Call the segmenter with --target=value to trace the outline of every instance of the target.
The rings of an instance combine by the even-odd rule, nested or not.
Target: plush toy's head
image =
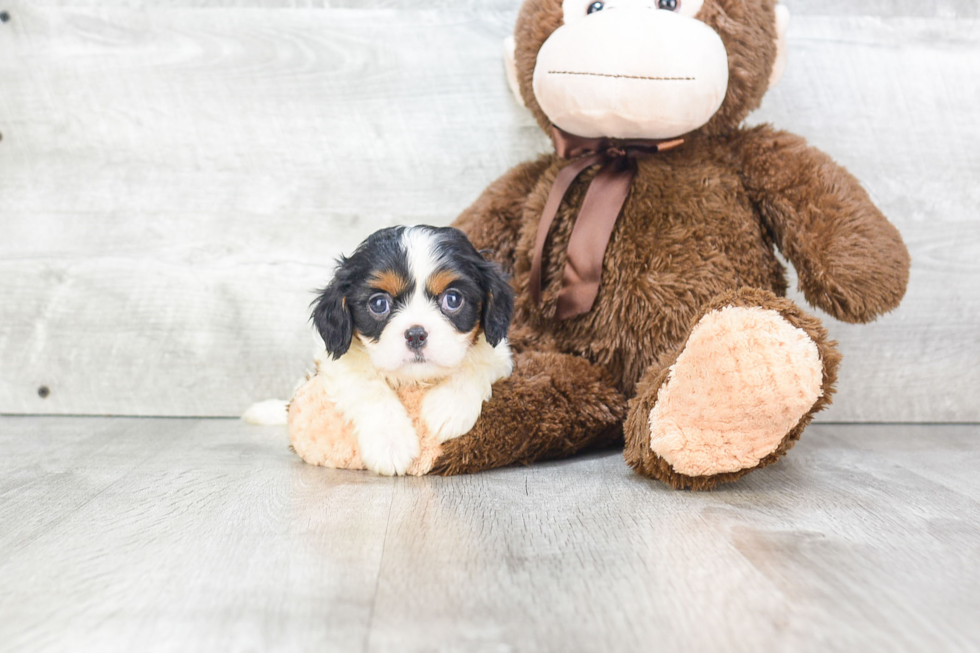
[[[784,41],[789,12],[774,0],[525,0],[517,22],[513,53],[507,60],[523,101],[546,131],[553,124],[572,134],[585,137],[668,139],[699,131],[712,134],[723,133],[738,126],[782,73],[785,54]]]

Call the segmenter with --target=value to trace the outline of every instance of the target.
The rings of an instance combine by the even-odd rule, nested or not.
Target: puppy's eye
[[[601,11],[604,7],[604,3],[599,1],[595,1],[589,5],[587,10],[587,14],[591,14],[595,12]]]
[[[368,307],[371,313],[376,317],[380,318],[385,316],[391,311],[391,303],[388,295],[383,293],[379,293],[370,297],[368,301]]]
[[[442,310],[451,313],[458,311],[462,306],[464,302],[462,295],[458,292],[453,290],[449,290],[443,294],[441,301]]]
[[[658,5],[659,9],[672,11],[676,11],[678,4],[678,0],[659,0]]]

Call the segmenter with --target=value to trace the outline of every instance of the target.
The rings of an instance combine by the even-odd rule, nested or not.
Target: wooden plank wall
[[[502,70],[500,41],[511,31],[518,0],[434,0],[36,0],[4,4],[11,17],[0,30],[0,413],[170,415],[238,415],[252,400],[286,395],[307,365],[315,343],[306,323],[310,291],[328,280],[332,260],[377,227],[399,223],[448,223],[497,175],[548,146],[530,118],[509,96]],[[792,12],[790,69],[751,122],[767,120],[807,137],[856,173],[908,240],[915,262],[909,294],[900,310],[871,326],[854,327],[825,319],[846,353],[838,400],[823,419],[845,421],[980,421],[980,262],[980,125],[980,26],[973,0],[786,0]]]

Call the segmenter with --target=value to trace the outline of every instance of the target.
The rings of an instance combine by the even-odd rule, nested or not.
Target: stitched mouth
[[[696,81],[695,77],[669,77],[647,76],[628,75],[618,74],[610,74],[586,72],[564,71],[550,70],[548,74],[559,75],[584,76],[590,76],[612,78],[633,79],[655,81]]]

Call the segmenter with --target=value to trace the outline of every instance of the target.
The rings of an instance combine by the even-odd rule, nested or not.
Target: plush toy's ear
[[[780,3],[775,6],[775,22],[777,33],[777,55],[771,73],[769,81],[769,89],[777,84],[783,76],[787,63],[788,50],[787,45],[787,32],[790,19],[790,14],[788,8],[784,5]]]
[[[520,91],[518,80],[516,62],[516,42],[514,36],[510,35],[504,39],[504,59],[505,69],[508,85],[515,99],[522,107],[526,107],[526,105]]]
[[[514,306],[514,292],[503,270],[495,263],[486,260],[483,270],[485,285],[485,296],[481,319],[481,324],[488,343],[494,347],[506,337],[513,316]]]
[[[346,285],[343,279],[342,271],[338,270],[337,274],[328,286],[324,289],[313,303],[313,308],[311,319],[323,340],[327,351],[336,360],[348,351],[351,344],[354,328],[353,317],[346,299]]]

